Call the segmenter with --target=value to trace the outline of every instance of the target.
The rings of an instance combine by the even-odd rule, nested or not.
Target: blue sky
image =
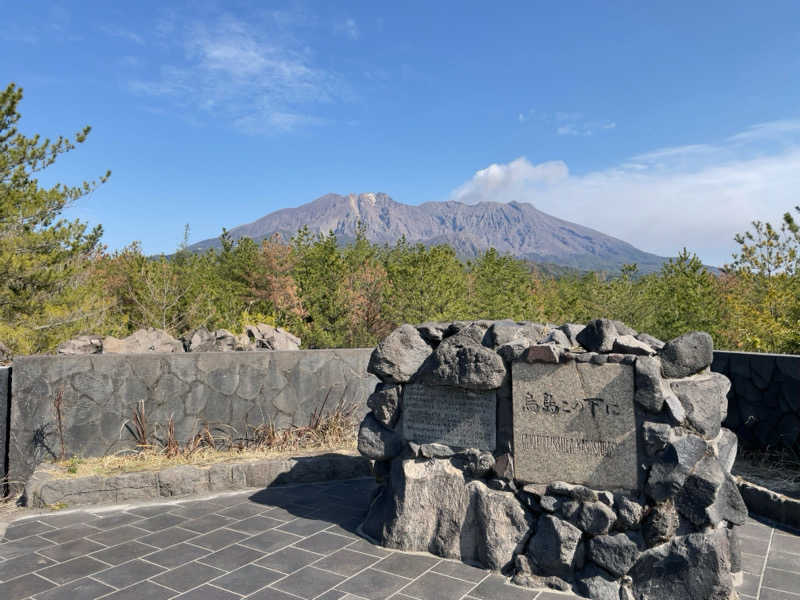
[[[13,81],[24,87],[21,128],[25,133],[72,134],[87,123],[94,128],[87,142],[43,174],[42,183],[77,182],[113,170],[111,180],[67,214],[104,226],[110,250],[140,239],[146,252],[172,251],[181,240],[184,223],[189,223],[193,242],[281,208],[300,205],[326,193],[382,191],[405,203],[455,199],[466,202],[526,200],[544,211],[615,235],[649,251],[672,256],[685,246],[713,265],[729,261],[735,233],[746,230],[753,219],[776,221],[800,200],[800,2],[528,2],[493,4],[482,2],[126,2],[0,2],[0,85]]]

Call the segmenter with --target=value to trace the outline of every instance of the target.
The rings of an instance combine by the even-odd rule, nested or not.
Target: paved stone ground
[[[464,564],[424,554],[392,552],[373,545],[355,534],[374,484],[370,479],[272,488],[180,502],[55,513],[22,517],[12,522],[0,542],[0,600],[78,600],[100,598],[108,600],[232,600],[242,598],[257,600],[508,600],[569,600],[573,595],[509,586],[503,578]],[[742,598],[768,600],[800,600],[800,538],[751,520],[745,527],[743,540],[745,579],[740,591]]]

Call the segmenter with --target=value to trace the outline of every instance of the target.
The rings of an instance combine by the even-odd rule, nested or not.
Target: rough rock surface
[[[411,379],[431,353],[431,348],[420,335],[416,328],[410,325],[401,325],[380,342],[373,352],[367,370],[384,381],[390,383],[404,383]]]
[[[488,390],[500,388],[506,375],[507,370],[501,357],[494,351],[479,344],[468,334],[460,334],[444,340],[420,369],[419,380],[429,385],[444,385],[476,390]]]
[[[575,571],[580,570],[584,563],[584,547],[581,540],[581,530],[574,526],[552,515],[543,515],[538,520],[535,534],[531,538],[528,546],[527,555],[536,573],[542,575],[555,575],[562,578],[571,579]]]
[[[537,362],[552,363],[557,364],[559,361],[560,353],[557,345],[548,341],[547,343],[533,345],[528,348],[523,355],[525,360],[530,363]]]
[[[614,340],[618,337],[619,333],[616,327],[612,321],[608,319],[597,319],[588,323],[584,329],[576,336],[577,341],[582,347],[591,352],[602,352],[607,353],[612,351]]]
[[[512,493],[490,490],[481,480],[468,480],[462,471],[446,460],[393,460],[390,480],[382,493],[373,503],[364,525],[364,532],[379,540],[387,547],[409,551],[426,551],[441,556],[479,564],[489,569],[500,570],[511,563],[515,553],[523,550],[533,520]]]
[[[627,573],[638,559],[640,551],[636,542],[629,536],[623,533],[612,535],[601,535],[593,538],[589,541],[587,558],[619,578]]]
[[[358,435],[358,450],[363,455],[379,461],[388,460],[398,456],[403,450],[405,446],[404,440],[395,432],[385,427],[370,413],[364,419],[361,424]]]
[[[110,336],[103,339],[103,353],[135,354],[152,352],[159,353],[180,353],[184,352],[183,344],[165,331],[157,329],[140,329],[126,338],[120,339]]]
[[[577,577],[575,588],[576,592],[594,600],[619,600],[620,594],[620,583],[610,574],[599,566],[590,563],[586,567]]]
[[[686,413],[686,417],[691,425],[707,439],[713,439],[719,434],[721,424],[727,413],[727,394],[731,385],[729,380],[724,376],[716,373],[705,376],[700,376],[670,381],[671,388],[679,400]]]
[[[72,355],[98,354],[103,351],[103,342],[102,337],[93,335],[82,335],[57,345],[57,354]],[[3,363],[3,348],[6,348],[0,344],[0,363]]]
[[[698,372],[710,365],[713,359],[713,342],[711,336],[705,332],[694,331],[680,336],[666,343],[660,352],[663,372],[666,377],[673,378],[683,378]]]
[[[630,335],[620,335],[614,340],[612,350],[617,353],[626,354],[644,355],[647,356],[655,354],[654,349],[646,343],[641,341]]]
[[[631,570],[633,592],[636,600],[674,600],[680,598],[695,600],[730,600],[734,590],[731,577],[726,534],[721,531],[710,534],[697,533],[676,537],[668,543],[645,551]]]
[[[270,350],[274,351],[289,350],[296,350],[300,349],[301,339],[282,328],[273,326],[266,324],[260,323],[256,325],[249,325],[245,327],[245,334],[249,340],[251,346],[258,350]]]
[[[367,398],[367,405],[371,410],[375,418],[383,425],[391,429],[395,426],[399,413],[399,406],[402,387],[398,384],[391,384],[379,383],[374,392]]]
[[[641,356],[636,358],[635,367],[635,401],[652,413],[658,413],[669,396],[674,396],[668,382],[661,378],[661,365],[658,359],[646,356]]]

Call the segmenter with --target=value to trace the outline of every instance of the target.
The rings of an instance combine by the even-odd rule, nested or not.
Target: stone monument
[[[732,584],[741,567],[737,527],[745,522],[746,509],[730,473],[738,446],[735,435],[721,427],[727,408],[728,379],[709,371],[713,348],[709,334],[695,331],[665,343],[616,321],[598,319],[585,325],[548,326],[529,322],[485,321],[402,325],[383,340],[374,351],[368,369],[381,380],[367,402],[371,410],[359,428],[359,451],[372,459],[379,486],[361,531],[389,548],[429,552],[506,573],[516,584],[570,590],[585,597],[607,600],[726,600],[737,597]]]

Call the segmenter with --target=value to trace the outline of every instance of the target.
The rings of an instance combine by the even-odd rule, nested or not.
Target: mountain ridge
[[[403,235],[410,243],[436,244],[445,243],[452,245],[461,258],[470,258],[493,246],[498,252],[535,262],[552,264],[583,270],[618,270],[623,264],[637,263],[642,273],[655,271],[668,259],[641,250],[628,243],[588,227],[560,219],[536,209],[532,204],[523,202],[466,204],[452,200],[411,205],[397,202],[386,193],[367,193],[342,195],[330,193],[297,207],[280,209],[248,223],[234,227],[228,231],[233,239],[248,237],[258,241],[277,233],[287,240],[305,225],[313,233],[333,233],[343,241],[353,240],[359,223],[366,225],[366,236],[372,243],[393,244]],[[210,238],[188,246],[191,251],[200,251],[221,246],[218,238]]]

